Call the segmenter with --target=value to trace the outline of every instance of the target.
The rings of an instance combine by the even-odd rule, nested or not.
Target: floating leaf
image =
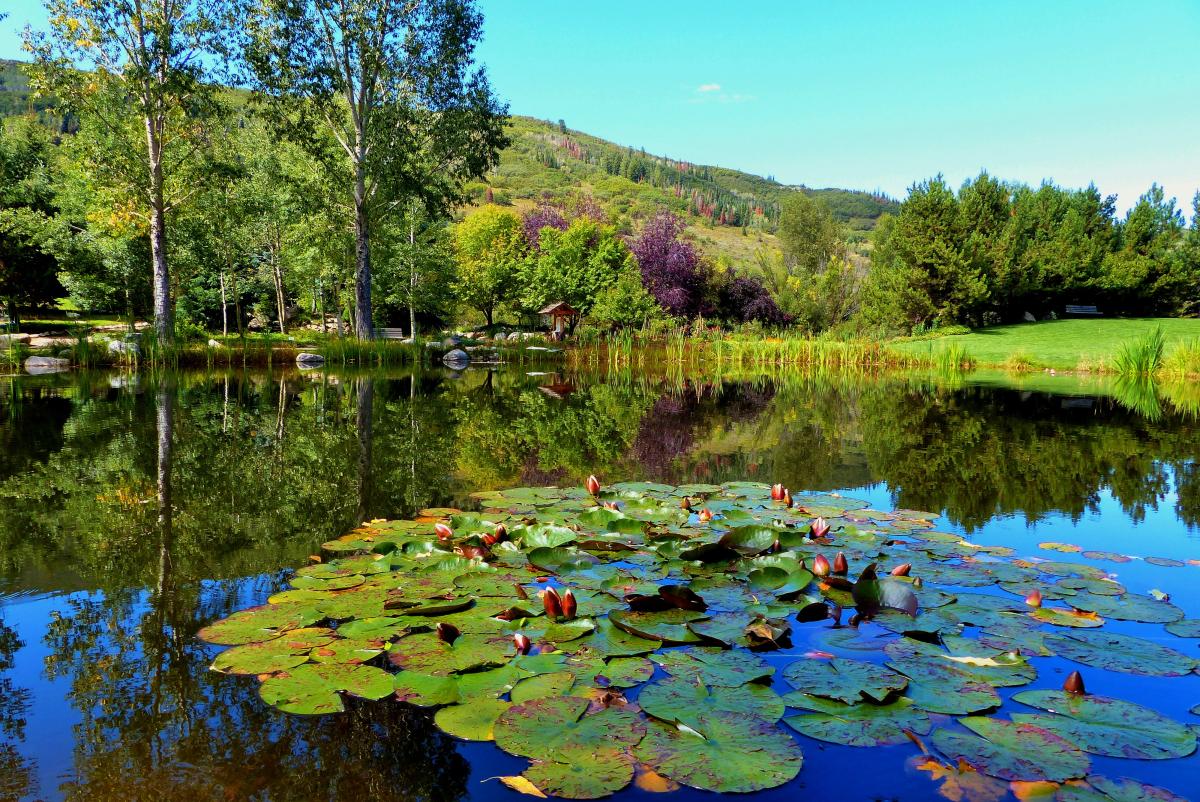
[[[1188,802],[1188,800],[1162,788],[1151,786],[1129,778],[1114,780],[1101,776],[1091,775],[1086,778],[1086,784],[1069,783],[1060,788],[1054,798],[1055,802]]]
[[[646,685],[638,695],[638,704],[647,714],[671,724],[682,723],[696,729],[708,714],[725,713],[753,716],[769,721],[776,721],[783,716],[785,708],[783,700],[768,686],[752,683],[732,687],[708,686],[680,678],[673,678]]]
[[[1046,714],[1011,714],[1014,721],[1032,724],[1055,733],[1093,754],[1115,757],[1146,759],[1164,759],[1182,757],[1192,754],[1197,746],[1196,735],[1184,725],[1174,721],[1148,708],[1126,701],[1095,695],[1075,695],[1060,691],[1025,691],[1014,696],[1014,701],[1047,711]]]
[[[938,729],[931,737],[932,745],[948,757],[964,760],[980,771],[995,777],[1012,781],[1031,781],[1042,780],[1061,782],[1085,776],[1090,766],[1088,758],[1076,747],[1056,734],[1032,725],[982,717],[966,717],[959,722],[973,732]]]
[[[1167,624],[1164,629],[1169,633],[1178,637],[1185,638],[1200,638],[1200,619],[1183,619]]]
[[[260,688],[260,694],[265,702],[287,713],[304,714],[319,714],[341,712],[344,708],[341,693],[368,699],[380,699],[393,694],[393,677],[382,670],[369,666],[333,664],[307,664],[267,679]]]
[[[1045,607],[1041,607],[1030,611],[1029,615],[1039,622],[1058,626],[1076,628],[1096,628],[1104,625],[1104,619],[1095,613],[1081,610]]]
[[[493,741],[493,729],[499,716],[510,708],[510,702],[491,699],[473,699],[468,703],[445,707],[437,711],[434,720],[438,727],[448,734],[464,740],[475,741]]]
[[[662,775],[681,784],[704,790],[726,793],[744,793],[781,786],[799,774],[803,759],[797,743],[776,725],[758,718],[730,713],[718,713],[702,717],[697,726],[687,731],[661,724],[651,725],[636,751],[637,757]]]
[[[567,671],[559,671],[532,677],[523,680],[513,687],[511,694],[511,700],[515,703],[522,703],[537,699],[567,695],[576,683],[576,677],[574,673]]]
[[[705,648],[687,648],[656,653],[650,657],[669,674],[692,682],[713,686],[734,687],[750,682],[755,682],[767,679],[774,675],[775,669],[762,659],[748,652]]]
[[[888,704],[880,705],[867,702],[849,704],[796,692],[784,697],[789,706],[810,712],[785,718],[783,722],[805,735],[819,740],[851,746],[879,746],[905,743],[910,738],[906,731],[919,735],[928,733],[931,725],[927,714],[914,707],[910,699],[902,697]]]
[[[891,660],[888,666],[908,677],[910,682],[906,693],[916,706],[928,712],[961,715],[975,713],[999,706],[1001,700],[991,685],[964,671],[936,658],[920,657]]]
[[[1153,676],[1181,676],[1189,673],[1200,666],[1200,662],[1177,651],[1140,638],[1102,631],[1083,631],[1048,635],[1045,640],[1047,646],[1057,655],[1090,666],[1125,673]]]
[[[837,700],[849,704],[867,698],[881,703],[894,693],[903,690],[908,684],[908,679],[882,665],[843,658],[828,659],[807,659],[790,663],[783,671],[784,678],[800,692]]]
[[[632,635],[642,638],[659,641],[667,645],[693,643],[702,640],[687,627],[688,623],[706,617],[703,613],[676,609],[664,611],[644,613],[615,610],[609,614],[609,621],[620,629]]]
[[[537,699],[510,707],[496,722],[494,734],[498,746],[511,754],[535,758],[552,753],[571,759],[589,755],[606,748],[626,749],[638,743],[646,731],[645,723],[633,712],[609,708],[586,716],[589,705],[588,699],[570,696],[556,696]]]
[[[1069,599],[1068,603],[1079,609],[1093,612],[1113,620],[1136,621],[1150,623],[1170,623],[1184,618],[1184,611],[1169,602],[1155,599],[1151,597],[1128,593],[1120,596],[1109,596],[1080,593]]]
[[[629,785],[633,778],[634,766],[632,758],[620,750],[609,748],[603,748],[585,758],[579,758],[565,762],[546,760],[535,761],[523,774],[533,785],[551,795],[571,799],[597,799],[617,792]]]

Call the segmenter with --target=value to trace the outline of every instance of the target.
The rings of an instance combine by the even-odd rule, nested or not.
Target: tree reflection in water
[[[346,715],[308,719],[275,713],[257,699],[255,682],[210,674],[213,651],[195,640],[198,629],[285,586],[287,567],[301,566],[320,544],[367,518],[409,516],[424,507],[469,504],[472,490],[544,481],[575,483],[587,475],[678,482],[759,479],[819,490],[886,483],[900,506],[940,510],[968,530],[1009,513],[1035,520],[1053,513],[1080,517],[1108,490],[1135,521],[1175,492],[1175,513],[1189,527],[1200,521],[1200,478],[1194,422],[1167,407],[1149,417],[1108,398],[1077,399],[966,386],[946,387],[898,380],[735,382],[596,381],[586,376],[527,377],[517,373],[468,372],[459,380],[427,375],[236,374],[118,382],[81,375],[15,382],[0,404],[0,591],[67,592],[44,631],[17,631],[0,623],[0,799],[32,794],[33,760],[69,777],[61,793],[78,800],[339,799],[456,799],[466,794],[467,763],[424,714],[397,704],[354,704]],[[20,750],[30,693],[58,693],[46,680],[62,680],[78,719],[65,754],[28,756]],[[26,642],[40,640],[49,648],[44,677],[11,676],[14,653]]]

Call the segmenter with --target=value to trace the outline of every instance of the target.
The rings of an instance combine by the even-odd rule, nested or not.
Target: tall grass
[[[1161,328],[1156,328],[1140,340],[1121,344],[1113,360],[1113,370],[1124,377],[1153,376],[1162,366],[1165,347],[1165,336]]]
[[[1162,362],[1161,372],[1169,378],[1181,379],[1200,376],[1200,339],[1192,339],[1178,343],[1165,357]]]

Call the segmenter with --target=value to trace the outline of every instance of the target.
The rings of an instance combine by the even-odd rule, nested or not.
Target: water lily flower
[[[831,571],[831,567],[827,558],[818,554],[813,560],[812,573],[818,577],[825,577],[829,575]]]
[[[810,524],[810,534],[813,539],[823,538],[830,530],[830,526],[826,520],[822,517],[818,517]]]
[[[1066,679],[1063,686],[1063,690],[1074,695],[1085,695],[1086,693],[1083,678],[1079,671],[1073,671]]]
[[[845,576],[848,572],[848,562],[843,552],[838,552],[833,562],[832,572],[834,575]]]
[[[508,536],[508,532],[507,528],[502,522],[496,525],[493,535],[496,539],[497,542],[506,540]]]
[[[439,622],[436,626],[437,637],[448,644],[453,644],[460,634],[460,630],[453,625],[445,622]]]
[[[577,603],[572,591],[568,587],[561,596],[561,611],[564,618],[568,620],[574,619],[577,609]]]
[[[771,488],[771,499],[774,501],[779,501],[783,500],[784,494],[784,489],[782,484],[774,484]]]
[[[897,566],[891,570],[890,575],[896,577],[905,577],[909,576],[912,568],[912,563],[904,563]]]
[[[517,633],[512,637],[518,654],[523,655],[527,655],[531,649],[532,643],[530,639],[525,635],[521,633]]]
[[[435,531],[439,540],[442,541],[449,541],[453,536],[453,531],[450,526],[441,522],[435,523]]]
[[[1040,608],[1043,602],[1043,597],[1041,593],[1038,589],[1034,589],[1025,597],[1025,602],[1029,607]]]
[[[698,518],[700,522],[705,523],[710,522],[713,518],[713,513],[707,508],[703,508],[698,514]]]
[[[618,511],[619,507],[617,502],[604,502],[602,506],[606,509],[613,511]]]
[[[556,590],[552,587],[548,587],[542,594],[543,605],[547,616],[551,619],[555,620],[563,615],[562,601]]]
[[[782,500],[785,506],[790,509],[793,505],[792,497],[789,490],[785,488],[784,491],[784,495]]]
[[[588,492],[593,496],[598,496],[601,488],[599,480],[593,475],[589,475],[585,485]]]

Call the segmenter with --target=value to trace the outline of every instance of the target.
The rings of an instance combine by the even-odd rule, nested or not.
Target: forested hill
[[[803,191],[819,197],[830,209],[835,218],[853,230],[870,230],[881,214],[899,207],[894,200],[867,192],[830,188],[818,189],[783,185],[772,179],[722,167],[694,164],[683,159],[651,154],[568,128],[565,124],[518,116],[512,118],[509,133],[513,144],[502,153],[501,164],[487,182],[471,186],[472,193],[481,201],[490,193],[494,202],[528,205],[545,198],[569,202],[573,197],[585,192],[618,218],[635,219],[647,217],[664,204],[687,217],[690,227],[721,250],[732,251],[735,257],[746,255],[732,237],[750,234],[756,246],[769,239],[778,220],[780,200],[790,192]],[[0,116],[35,113],[49,126],[62,127],[62,121],[46,112],[47,101],[33,99],[18,61],[0,60]]]
[[[881,214],[898,208],[896,201],[870,193],[843,189],[817,189],[783,185],[772,179],[722,167],[694,164],[683,159],[652,154],[571,129],[561,122],[549,122],[527,117],[513,117],[510,128],[511,146],[504,152],[500,167],[489,180],[497,201],[568,195],[581,186],[612,211],[637,217],[663,204],[708,225],[772,231],[778,219],[780,199],[797,189],[815,195],[828,205],[836,219],[854,229],[869,230]],[[487,191],[481,184],[474,191]]]

